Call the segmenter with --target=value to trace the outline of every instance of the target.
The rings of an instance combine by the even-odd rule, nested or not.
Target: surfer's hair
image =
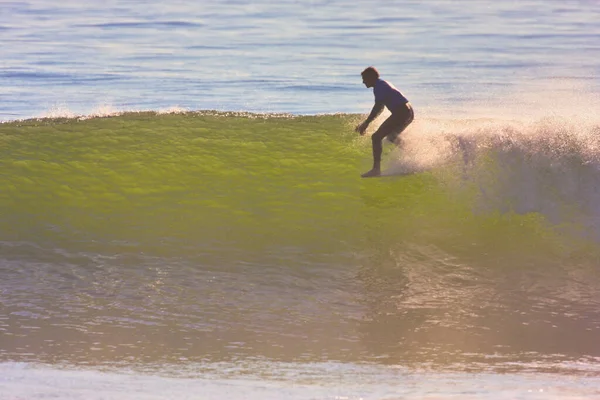
[[[380,75],[379,74],[378,70],[374,67],[372,66],[370,66],[366,68],[361,74],[363,78],[369,78],[378,79]]]

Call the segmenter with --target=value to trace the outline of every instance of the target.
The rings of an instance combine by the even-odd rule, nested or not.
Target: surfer
[[[385,137],[391,142],[395,143],[398,137],[414,119],[414,113],[411,105],[401,92],[390,83],[381,79],[379,73],[376,68],[371,66],[367,68],[361,73],[363,82],[367,88],[373,88],[375,103],[369,115],[366,120],[356,127],[356,131],[362,135],[364,135],[369,124],[387,107],[391,114],[379,127],[372,135],[373,163],[373,168],[360,176],[365,177],[373,177],[381,175],[381,168],[382,142]]]

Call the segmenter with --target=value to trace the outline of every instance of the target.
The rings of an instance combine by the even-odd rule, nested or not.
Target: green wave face
[[[0,206],[4,211],[2,219],[3,232],[11,232],[10,237],[32,240],[34,235],[89,235],[90,239],[124,240],[155,245],[162,240],[176,239],[191,242],[234,241],[242,245],[254,246],[264,240],[294,242],[291,236],[307,239],[316,234],[325,237],[347,223],[359,203],[357,187],[362,149],[350,146],[351,140],[345,133],[349,117],[260,118],[244,116],[128,114],[122,117],[58,121],[14,123],[2,127],[2,179]]]
[[[272,246],[305,247],[324,251],[350,249],[375,243],[395,243],[408,240],[445,246],[449,243],[456,249],[472,248],[474,243],[495,248],[529,246],[540,241],[555,244],[540,215],[502,215],[497,212],[475,213],[473,188],[452,189],[447,178],[454,170],[450,165],[408,176],[363,180],[359,174],[370,168],[371,156],[369,138],[359,139],[353,129],[358,116],[342,115],[294,117],[203,113],[172,114],[129,113],[118,117],[14,122],[0,126],[2,180],[0,184],[0,226],[5,240],[62,240],[68,247],[89,243],[142,245],[149,251],[182,251],[189,246],[231,245],[256,250]],[[507,241],[507,235],[521,239]]]

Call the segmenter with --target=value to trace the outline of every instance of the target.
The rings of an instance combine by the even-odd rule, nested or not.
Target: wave
[[[0,357],[8,360],[79,363],[166,362],[201,359],[230,360],[259,355],[286,361],[329,359],[411,365],[427,362],[443,365],[579,360],[597,356],[598,277],[597,200],[597,123],[554,117],[531,122],[497,120],[419,119],[405,134],[402,148],[386,148],[387,170],[402,176],[362,180],[360,173],[370,167],[370,140],[353,132],[360,115],[293,116],[206,112],[169,113],[131,112],[113,117],[29,120],[0,125],[0,269],[9,323],[6,350]],[[20,337],[22,326],[39,326],[42,336]],[[127,345],[115,350],[112,342]],[[88,332],[101,332],[103,340]]]
[[[447,223],[459,226],[466,220],[480,225],[485,219],[503,219],[508,215],[535,216],[556,231],[566,230],[597,240],[600,236],[600,155],[599,126],[596,121],[551,117],[529,122],[494,119],[419,119],[403,136],[402,147],[386,149],[387,174],[410,174],[399,179],[363,180],[359,173],[370,164],[370,140],[356,136],[352,129],[361,116],[349,114],[306,116],[228,112],[194,112],[174,109],[153,112],[106,112],[95,115],[16,121],[0,125],[0,137],[3,145],[1,197],[2,227],[36,225],[47,227],[33,231],[47,231],[49,226],[81,225],[74,231],[90,233],[100,225],[119,236],[128,231],[130,239],[153,232],[159,237],[206,235],[211,230],[234,232],[262,231],[270,239],[290,237],[333,237],[342,242],[355,242],[357,227],[375,225],[397,210],[434,230],[443,230]],[[390,225],[391,235],[402,234],[402,225]],[[453,219],[445,214],[454,209]]]

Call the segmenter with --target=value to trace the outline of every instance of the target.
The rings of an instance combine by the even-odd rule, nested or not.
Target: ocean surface
[[[600,9],[595,1],[290,1],[108,1],[100,2],[0,1],[0,400],[59,399],[317,399],[321,400],[472,399],[600,399],[600,47]],[[372,106],[373,94],[361,84],[360,71],[373,64],[412,101],[417,118],[403,135],[401,147],[384,147],[384,178],[359,178],[371,165],[370,139],[353,132]]]

